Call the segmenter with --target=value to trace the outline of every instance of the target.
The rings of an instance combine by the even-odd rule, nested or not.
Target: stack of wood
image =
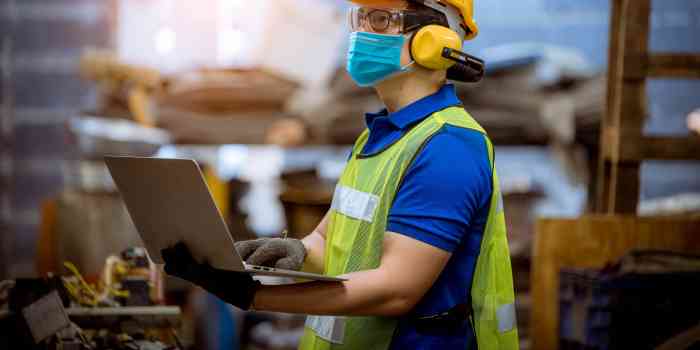
[[[489,75],[483,82],[476,84],[457,84],[458,95],[467,109],[488,131],[495,143],[517,145],[543,145],[553,142],[566,145],[582,144],[589,148],[598,148],[598,126],[605,107],[605,78],[601,75],[586,78],[562,76],[558,81],[544,85],[535,82],[536,66],[532,65]],[[322,143],[350,144],[364,128],[364,113],[377,111],[384,107],[372,88],[359,88],[341,67],[328,88],[321,91],[309,91],[295,97],[291,105],[313,130],[314,139]]]
[[[131,119],[147,126],[163,128],[171,133],[176,143],[193,144],[252,144],[273,143],[283,145],[298,145],[308,140],[308,129],[304,122],[287,112],[285,106],[298,89],[298,84],[262,69],[236,70],[200,70],[177,75],[165,76],[149,68],[130,65],[121,62],[110,52],[91,51],[85,53],[81,61],[81,70],[85,78],[97,82],[101,99],[96,114],[102,116]]]
[[[94,114],[117,118],[132,119],[143,125],[153,126],[156,120],[149,107],[150,97],[163,91],[166,80],[158,71],[145,67],[131,65],[120,62],[114,54],[108,51],[94,50],[88,50],[82,55],[80,63],[80,72],[83,79],[94,81],[97,85],[97,90],[99,99],[97,110]]]
[[[486,130],[494,143],[500,145],[548,145],[564,170],[570,182],[574,184],[588,185],[590,198],[594,198],[593,190],[597,180],[596,166],[599,152],[600,121],[605,113],[606,80],[603,74],[579,76],[562,74],[555,80],[544,82],[537,80],[537,63],[491,73],[479,84],[457,84],[459,98],[464,102],[467,109]],[[592,206],[592,200],[587,206]]]
[[[285,105],[298,88],[297,84],[261,70],[222,70],[218,71],[201,71],[172,78],[165,91],[156,97],[158,126],[162,127],[171,132],[178,143],[205,144],[218,144],[241,143],[248,144],[271,143],[285,143],[278,140],[281,133],[290,138],[289,144],[298,144],[304,141],[306,134],[305,126],[285,111]]]
[[[598,125],[605,107],[605,80],[603,76],[596,76],[586,79],[562,76],[557,82],[542,84],[536,81],[536,64],[491,74],[479,84],[458,84],[459,95],[467,108],[488,131],[495,143],[520,145],[535,144],[545,144],[552,141],[567,144],[578,142],[589,144],[597,144]]]

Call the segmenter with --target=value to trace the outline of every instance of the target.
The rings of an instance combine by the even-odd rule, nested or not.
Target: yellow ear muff
[[[429,25],[420,29],[413,37],[411,43],[411,54],[416,63],[426,68],[436,70],[444,70],[450,68],[456,62],[442,57],[443,49],[447,47],[456,50],[462,50],[462,40],[458,33],[444,26],[436,25]]]

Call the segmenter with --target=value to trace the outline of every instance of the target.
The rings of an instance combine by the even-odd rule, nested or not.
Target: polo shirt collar
[[[435,93],[412,103],[398,111],[390,114],[385,108],[377,113],[366,113],[365,118],[367,125],[371,130],[374,121],[378,118],[387,118],[390,123],[397,129],[404,129],[422,120],[436,112],[452,106],[462,104],[456,95],[455,86],[452,84],[447,84]]]

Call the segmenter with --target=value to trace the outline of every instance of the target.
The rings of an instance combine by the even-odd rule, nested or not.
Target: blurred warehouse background
[[[265,0],[254,6],[247,4],[243,15],[227,17],[234,29],[224,33],[216,31],[225,23],[217,23],[218,6],[241,6],[242,2],[212,1],[197,7],[202,11],[202,28],[194,35],[219,34],[209,36],[204,45],[217,45],[219,40],[226,42],[220,50],[238,50],[239,54],[214,49],[193,52],[187,47],[177,48],[177,29],[186,37],[189,24],[177,21],[192,15],[176,11],[192,7],[178,1],[91,1],[73,0],[45,1],[37,0],[15,1],[3,0],[0,23],[2,38],[2,198],[3,256],[8,263],[2,265],[5,274],[30,274],[34,271],[33,257],[40,218],[39,211],[41,200],[59,192],[64,184],[63,170],[69,147],[65,129],[66,122],[78,112],[96,106],[97,92],[93,85],[78,75],[80,58],[86,48],[122,49],[125,55],[134,55],[136,59],[156,59],[159,47],[172,60],[181,55],[191,55],[184,65],[200,63],[194,55],[202,54],[206,63],[246,65],[254,63],[255,54],[246,51],[245,45],[255,45],[258,40],[247,35],[248,31],[270,36],[285,35],[275,30],[273,21],[267,30],[257,21],[250,21],[250,17],[261,12],[256,6],[264,6]],[[476,1],[478,20],[483,29],[479,39],[469,44],[475,53],[508,44],[521,44],[524,50],[537,51],[537,45],[556,45],[580,52],[584,68],[603,73],[605,69],[608,39],[609,1],[528,0],[514,3],[503,1]],[[654,96],[650,108],[651,116],[646,128],[649,133],[669,134],[686,133],[686,115],[696,107],[700,98],[700,84],[694,81],[656,80],[649,83],[648,94]],[[696,37],[700,22],[700,3],[685,1],[653,1],[651,47],[657,50],[697,51],[700,45]],[[675,163],[647,162],[642,181],[644,199],[700,190],[697,166]],[[290,48],[271,49],[264,54],[272,62],[291,55]],[[297,49],[292,54],[299,60],[314,60],[320,55]],[[343,36],[338,36],[338,47],[327,52],[336,55],[338,65],[342,62]],[[129,11],[131,6],[134,13],[125,13],[130,18],[119,21],[117,13],[119,8]],[[178,67],[165,61],[157,67],[172,71]],[[340,11],[346,4],[340,0],[323,2],[336,4]],[[159,13],[141,12],[140,6]],[[298,39],[289,38],[286,42],[296,43]],[[192,44],[192,39],[184,38],[187,45]],[[171,11],[159,11],[169,6]],[[178,50],[169,56],[168,50]],[[135,35],[144,30],[146,35]]]
[[[302,234],[326,208],[349,145],[363,127],[362,113],[380,108],[371,90],[356,88],[344,72],[347,2],[337,0],[0,0],[0,279],[30,277],[61,268],[61,259],[72,259],[86,275],[98,274],[106,257],[139,243],[98,160],[101,152],[192,157],[207,165],[223,192],[218,203],[234,231],[244,237],[276,235],[287,227],[294,234]],[[599,152],[600,121],[605,111],[606,79],[610,30],[610,0],[475,0],[476,18],[482,30],[477,40],[468,43],[465,50],[486,60],[489,66],[485,82],[457,87],[467,109],[483,124],[497,143],[499,172],[504,183],[514,263],[522,274],[515,279],[527,305],[535,219],[542,216],[577,217],[592,210]],[[700,165],[683,161],[646,161],[642,164],[639,215],[698,212],[700,208]],[[644,128],[648,135],[691,135],[687,117],[700,107],[700,81],[677,79],[652,79],[647,87],[649,117]],[[700,2],[692,0],[653,0],[651,20],[650,49],[657,51],[700,52]],[[261,340],[270,332],[295,337],[298,320],[281,318],[246,335]],[[201,296],[200,313],[231,311]],[[242,316],[221,316],[213,327],[233,327]],[[202,336],[206,344],[227,343],[226,337],[213,331]],[[286,348],[284,336],[279,347],[264,343],[260,348]]]

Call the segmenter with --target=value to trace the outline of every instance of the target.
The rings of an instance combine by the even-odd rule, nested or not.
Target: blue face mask
[[[374,85],[382,81],[395,74],[407,71],[410,64],[406,66],[401,66],[401,60],[402,50],[405,40],[404,35],[390,35],[361,32],[353,32],[350,36],[350,40],[347,59],[347,68],[348,72],[354,81],[359,85],[365,87]]]

